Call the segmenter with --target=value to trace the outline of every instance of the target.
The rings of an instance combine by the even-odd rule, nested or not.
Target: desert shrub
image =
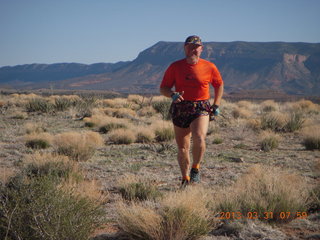
[[[193,239],[197,239],[206,234],[211,230],[214,224],[212,220],[213,213],[208,209],[210,199],[209,201],[208,194],[201,188],[194,188],[190,187],[184,191],[174,192],[170,193],[161,200],[159,204],[157,204],[150,202],[133,203],[129,205],[122,203],[118,205],[118,224],[123,233],[130,239],[170,240],[177,239],[182,240]]]
[[[72,105],[73,107],[74,101],[68,98],[59,97],[61,98],[56,98],[54,102],[53,106],[56,111],[64,111],[68,110]]]
[[[32,140],[28,140],[25,145],[26,145],[26,147],[34,149],[45,149],[50,147],[50,143],[47,141],[43,139],[30,139]]]
[[[127,128],[126,125],[122,124],[124,123],[119,123],[112,122],[108,123],[104,125],[99,128],[99,132],[104,133],[108,133],[109,131],[121,128]]]
[[[0,213],[0,235],[5,236],[5,239],[31,239],[35,240],[50,239],[57,240],[66,239],[75,239],[84,240],[88,239],[90,235],[103,221],[103,212],[101,206],[87,199],[56,188],[56,183],[49,177],[41,177],[25,179],[20,177],[9,181],[5,187],[1,188]]]
[[[118,108],[120,109],[116,109],[112,114],[113,117],[120,118],[132,118],[136,116],[136,111],[133,110],[128,108]]]
[[[111,131],[109,137],[109,141],[115,144],[130,144],[134,142],[135,142],[135,135],[133,131],[129,129],[123,129],[119,128],[121,129],[116,129]]]
[[[14,119],[22,119],[20,120],[26,119],[28,118],[28,114],[25,112],[19,111],[15,111],[11,114],[11,118]]]
[[[29,112],[35,112],[48,113],[52,111],[54,109],[52,104],[48,101],[42,98],[36,98],[29,100],[26,104],[26,111]]]
[[[70,177],[81,178],[80,174],[77,169],[76,165],[72,162],[65,156],[57,155],[50,153],[35,153],[27,156],[25,161],[25,165],[23,169],[23,174],[29,177],[29,178],[34,177],[49,177],[53,179],[67,179]]]
[[[140,116],[144,116],[149,117],[153,116],[156,112],[154,108],[151,106],[146,106],[142,108],[136,113]]]
[[[268,100],[264,101],[261,103],[262,111],[265,112],[270,112],[278,110],[279,106],[278,105],[274,100]]]
[[[313,150],[320,149],[320,132],[318,124],[304,129],[302,132],[303,138],[303,144],[307,150]]]
[[[153,183],[150,179],[143,177],[139,177],[141,178],[131,175],[126,175],[120,180],[119,185],[119,190],[123,198],[130,201],[133,200],[138,200],[142,201],[145,200],[154,200],[161,196],[161,192],[157,189],[157,187],[154,182]]]
[[[214,144],[219,144],[223,143],[223,139],[221,138],[216,138],[211,142]]]
[[[279,142],[280,138],[279,135],[278,135],[274,133],[269,131],[265,131],[260,134],[260,144],[261,150],[266,151],[270,151],[278,147],[279,146]]]
[[[174,132],[172,128],[172,127],[160,127],[156,129],[155,130],[155,139],[159,142],[169,141],[173,139],[174,139]]]
[[[90,159],[94,154],[97,147],[103,146],[104,142],[102,138],[98,133],[88,131],[86,132],[67,132],[56,135],[53,140],[55,149],[57,153],[68,156],[72,159],[78,161],[86,161]]]
[[[227,188],[223,188],[220,192],[216,194],[218,204],[216,209],[221,212],[240,212],[243,216],[247,217],[249,212],[252,213],[256,212],[256,214],[251,217],[264,219],[262,218],[267,217],[263,214],[266,212],[272,213],[272,217],[269,215],[268,221],[276,221],[283,222],[291,220],[297,217],[292,213],[301,212],[305,212],[307,209],[309,198],[310,189],[306,183],[305,179],[295,174],[290,174],[279,169],[257,165],[250,168],[248,172],[240,177],[235,184]],[[290,212],[292,215],[286,214],[284,220],[280,215],[281,212],[284,213]]]
[[[248,119],[247,122],[247,127],[255,131],[257,131],[261,129],[261,120],[259,119]]]
[[[93,96],[83,96],[79,99],[76,99],[73,104],[77,112],[76,116],[82,119],[86,117],[91,117],[92,115],[92,111],[97,105],[97,97]]]
[[[146,127],[144,128],[138,128],[136,131],[136,142],[141,143],[149,143],[153,141],[155,137],[155,133],[150,129]]]
[[[240,107],[233,109],[232,114],[233,117],[237,119],[238,118],[249,118],[252,114],[252,113],[249,109],[243,108],[238,108]]]
[[[87,127],[91,128],[95,126],[96,125],[92,122],[88,122],[90,121],[86,122],[85,123],[85,127]]]
[[[291,112],[289,115],[288,120],[287,120],[285,125],[284,126],[284,131],[287,132],[294,132],[302,128],[305,121],[305,120],[301,112]]]
[[[115,98],[113,99],[104,99],[102,103],[104,107],[118,108],[129,107],[130,109],[130,104],[126,98]]]
[[[34,149],[45,149],[51,147],[52,137],[49,133],[42,133],[44,132],[36,134],[37,133],[33,133],[24,137],[26,147],[28,147]]]
[[[152,107],[159,113],[160,113],[164,121],[165,120],[169,120],[171,119],[171,115],[169,114],[169,110],[172,102],[171,100],[165,99],[166,100],[156,101],[152,102]]]
[[[42,125],[44,124],[37,122],[38,123],[31,122],[33,123],[26,123],[24,127],[25,128],[25,132],[28,134],[38,134],[46,131],[46,128]]]
[[[271,129],[269,130],[276,131],[283,131],[285,125],[287,120],[287,116],[279,112],[271,112],[266,114],[261,117],[261,128],[264,130]]]

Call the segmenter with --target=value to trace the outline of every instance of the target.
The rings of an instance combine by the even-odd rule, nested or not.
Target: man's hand
[[[218,116],[220,114],[220,110],[218,105],[214,104],[211,108],[212,108],[212,113],[213,111],[214,116]]]
[[[172,99],[174,103],[178,103],[184,100],[184,99],[182,95],[184,94],[184,91],[180,92],[173,92],[171,96]]]

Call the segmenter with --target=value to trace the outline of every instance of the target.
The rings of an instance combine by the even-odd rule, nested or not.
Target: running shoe
[[[192,168],[190,172],[190,182],[193,183],[199,183],[200,181],[200,173],[198,169]]]

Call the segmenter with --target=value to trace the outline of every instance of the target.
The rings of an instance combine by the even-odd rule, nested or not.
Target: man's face
[[[186,57],[200,57],[201,54],[203,49],[203,46],[195,44],[186,44],[184,47]]]

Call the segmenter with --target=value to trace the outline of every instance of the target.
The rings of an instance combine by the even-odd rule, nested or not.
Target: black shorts
[[[174,125],[179,127],[182,128],[188,128],[193,120],[194,120],[200,116],[207,116],[211,112],[210,108],[210,104],[209,100],[203,100],[199,101],[184,101],[177,103],[172,103],[171,107],[170,108],[170,112],[172,119]]]

